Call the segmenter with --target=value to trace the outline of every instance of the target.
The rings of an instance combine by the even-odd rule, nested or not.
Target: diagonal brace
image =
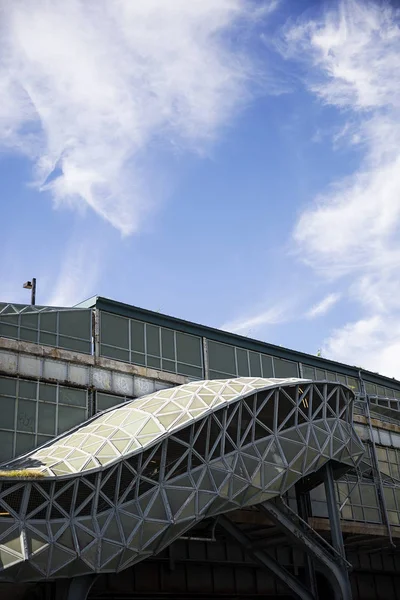
[[[284,584],[289,588],[296,598],[303,600],[315,600],[315,598],[311,593],[295,576],[277,562],[268,554],[254,547],[250,538],[247,537],[229,518],[221,514],[218,518],[218,525],[222,526],[228,534],[232,536],[247,552],[268,569]]]
[[[278,504],[267,501],[258,505],[259,509],[269,516],[267,517],[282,528],[294,544],[298,545],[301,549],[319,562],[328,578],[330,579],[338,597],[338,591],[342,600],[352,600],[352,594],[347,571],[347,561],[338,555],[336,559],[328,552],[328,550],[308,533],[302,530]]]

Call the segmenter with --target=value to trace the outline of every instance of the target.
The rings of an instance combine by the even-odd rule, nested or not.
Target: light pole
[[[36,278],[32,278],[32,281],[28,281],[23,284],[23,288],[26,289],[30,289],[31,291],[31,305],[35,305],[36,299]]]

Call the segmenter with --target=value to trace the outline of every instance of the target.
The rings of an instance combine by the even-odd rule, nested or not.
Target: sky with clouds
[[[29,302],[21,283],[35,275],[38,282],[37,303],[69,306],[96,294],[315,354],[320,350],[323,356],[400,378],[400,76],[397,62],[400,52],[400,12],[395,2],[356,0],[148,0],[139,3],[128,0],[0,0],[0,181],[2,230],[0,260],[1,301]]]

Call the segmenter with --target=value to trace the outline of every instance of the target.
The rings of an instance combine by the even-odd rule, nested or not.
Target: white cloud
[[[73,238],[68,248],[62,265],[53,279],[46,277],[43,283],[45,288],[41,296],[40,303],[46,305],[64,307],[72,306],[95,294],[96,293],[95,286],[101,266],[101,261],[99,244],[93,243],[93,240],[87,239],[83,242]]]
[[[288,307],[281,304],[279,304],[261,312],[251,316],[249,315],[236,320],[224,323],[221,327],[221,329],[240,334],[247,335],[251,335],[254,329],[258,329],[263,326],[274,325],[286,321],[288,317]]]
[[[341,296],[338,292],[329,294],[319,302],[312,306],[310,310],[306,314],[306,318],[313,319],[317,317],[325,315],[340,299]]]
[[[286,57],[302,56],[309,68],[306,81],[309,88],[321,101],[338,109],[347,121],[340,140],[358,148],[362,157],[359,168],[350,176],[336,183],[300,216],[294,234],[301,257],[320,273],[329,278],[337,278],[343,275],[351,275],[350,295],[360,308],[360,319],[335,331],[325,343],[324,354],[332,358],[362,365],[389,375],[400,377],[400,363],[398,359],[400,324],[400,286],[398,272],[400,253],[400,74],[397,67],[400,50],[399,11],[386,4],[352,0],[343,0],[336,9],[331,6],[319,22],[298,23],[285,32]]]
[[[265,16],[269,11],[260,11],[250,2],[239,0],[147,0],[143,2],[127,0],[37,0],[33,2],[26,0],[0,0],[1,19],[0,32],[0,142],[8,148],[27,153],[35,164],[35,185],[40,189],[50,191],[55,202],[90,207],[124,234],[133,232],[152,203],[152,175],[146,172],[147,157],[161,139],[163,147],[198,149],[215,136],[246,98],[251,70],[250,62],[239,49],[233,50],[230,36],[238,24]],[[276,2],[266,5],[272,9]]]

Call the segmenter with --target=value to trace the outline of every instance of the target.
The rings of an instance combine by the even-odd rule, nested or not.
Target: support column
[[[324,478],[324,484],[326,496],[331,533],[332,543],[333,547],[338,551],[343,558],[345,558],[345,552],[340,521],[340,515],[337,502],[332,467],[330,463],[328,462],[325,467]]]
[[[295,487],[298,514],[303,521],[307,522],[311,512],[310,507],[310,496],[309,492],[302,492],[298,484]],[[305,568],[306,584],[317,600],[319,598],[318,594],[316,577],[313,558],[307,553],[305,557]]]
[[[324,484],[330,525],[332,544],[336,551],[340,554],[345,562],[346,557],[340,520],[340,514],[338,506],[335,487],[335,483],[333,475],[332,465],[329,461],[325,466],[324,475]],[[344,563],[343,561],[342,568],[343,576],[345,580],[347,589],[347,598],[352,599],[352,594],[349,575]]]

